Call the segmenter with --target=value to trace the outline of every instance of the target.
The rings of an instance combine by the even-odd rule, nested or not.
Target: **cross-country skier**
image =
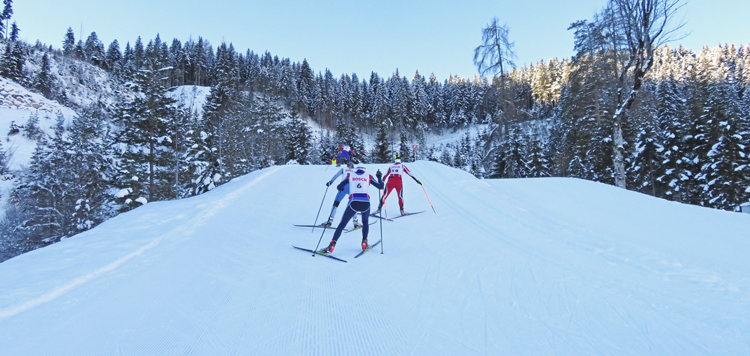
[[[347,174],[346,180],[343,180],[337,187],[338,191],[343,191],[348,184],[351,195],[348,204],[341,221],[335,231],[332,240],[326,249],[329,253],[333,252],[335,245],[348,221],[358,212],[362,213],[362,220],[363,224],[362,233],[362,249],[365,250],[368,245],[369,220],[370,202],[368,191],[371,184],[379,189],[383,189],[384,185],[382,181],[382,173],[378,170],[376,174],[377,182],[371,175],[367,173],[365,166],[358,166],[354,172]]]
[[[386,187],[386,191],[379,204],[377,211],[372,214],[376,215],[379,214],[385,202],[391,191],[395,189],[397,194],[400,208],[400,212],[403,216],[406,214],[404,210],[402,174],[405,173],[415,180],[418,184],[423,185],[417,178],[413,176],[405,165],[401,164],[401,155],[396,152],[394,163],[386,172],[384,178],[387,182]]]
[[[326,182],[326,186],[330,186],[339,176],[342,176],[342,181],[346,180],[349,173],[355,173],[353,162],[349,161],[344,157],[341,158],[342,162],[347,166],[337,171],[330,181]],[[349,192],[349,186],[347,185],[343,191],[339,191],[335,198],[331,212],[328,221],[323,224],[323,226],[328,227],[332,225],[335,215],[338,206],[343,199]],[[354,229],[358,228],[362,226],[358,221],[356,214],[355,214],[353,218]]]
[[[349,145],[340,145],[337,149],[339,152],[337,159],[339,163],[337,167],[342,163],[342,158],[346,158],[347,161],[352,161],[352,157],[350,156],[354,155],[354,152]]]

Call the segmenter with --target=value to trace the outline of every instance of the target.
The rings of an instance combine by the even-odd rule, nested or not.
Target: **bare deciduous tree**
[[[509,29],[507,25],[499,26],[497,17],[493,17],[489,25],[482,30],[482,38],[483,44],[479,46],[475,49],[474,60],[475,65],[477,65],[480,75],[484,75],[488,72],[496,73],[499,71],[502,80],[504,80],[504,71],[503,64],[514,66],[512,58],[517,57],[513,51],[514,43],[508,39]]]
[[[609,0],[608,6],[604,11],[611,11],[611,16],[601,17],[613,21],[612,29],[623,38],[622,48],[615,48],[617,52],[621,51],[628,56],[623,65],[619,70],[617,100],[617,109],[614,114],[614,130],[613,134],[614,154],[615,185],[622,188],[626,188],[626,179],[624,153],[624,142],[622,130],[622,124],[640,89],[645,75],[652,67],[654,63],[654,50],[667,42],[676,40],[675,34],[684,26],[684,22],[674,23],[676,14],[683,5],[683,0]]]

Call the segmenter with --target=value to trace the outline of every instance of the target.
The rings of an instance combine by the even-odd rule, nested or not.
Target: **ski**
[[[316,254],[320,255],[336,260],[347,263],[347,261],[331,255],[329,253],[322,250],[314,251],[314,250],[298,247],[293,245],[294,248]]]
[[[381,219],[388,221],[392,221],[392,219],[390,218],[383,217],[379,215],[374,214],[370,214],[371,217],[373,217]]]
[[[381,239],[373,244],[368,246],[367,249],[366,249],[359,253],[355,256],[354,257],[354,258],[358,258],[359,257],[373,248],[378,245],[381,241]]]
[[[306,227],[308,228],[312,227],[321,228],[325,227],[324,225],[320,224],[316,225],[308,224],[293,224],[293,226],[298,227]]]
[[[361,226],[357,226],[359,227],[348,229],[344,229],[344,232],[347,233],[354,231],[359,230],[363,227]],[[375,222],[373,222],[369,224],[371,226],[375,224]]]
[[[401,215],[391,218],[389,219],[395,219],[407,216],[419,214],[424,212],[426,211],[421,211],[417,212],[409,213]]]

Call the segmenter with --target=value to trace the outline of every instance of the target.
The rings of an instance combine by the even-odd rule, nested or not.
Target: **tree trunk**
[[[616,121],[613,134],[614,152],[614,158],[613,162],[614,166],[615,182],[615,186],[626,189],[626,176],[624,154],[624,142],[621,124],[619,118]]]

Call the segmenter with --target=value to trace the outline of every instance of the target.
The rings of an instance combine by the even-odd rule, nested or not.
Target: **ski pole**
[[[381,244],[381,254],[383,254],[383,244],[382,239],[383,241],[382,221],[384,219],[380,218],[380,230],[381,240],[380,238]],[[382,190],[378,189],[379,197],[379,202],[380,204],[381,195],[381,191]]]
[[[325,226],[321,235],[318,243],[314,251],[318,251],[319,246],[323,236],[327,228],[327,225],[326,228]],[[312,257],[315,257],[316,252],[313,252],[312,255]]]
[[[434,207],[431,202],[429,198],[423,185],[421,184],[419,185],[421,185],[426,196],[432,208],[432,209],[436,216],[437,215],[435,211]]]
[[[327,196],[327,191],[329,187],[330,186],[327,186],[324,194],[323,201],[321,201],[321,204],[317,215],[316,216],[315,222],[314,225],[317,225],[317,221],[325,199],[326,194]],[[314,232],[315,226],[313,226],[311,233]]]

